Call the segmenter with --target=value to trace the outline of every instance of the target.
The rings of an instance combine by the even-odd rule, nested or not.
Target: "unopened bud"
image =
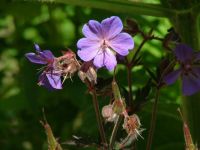
[[[78,74],[79,77],[84,83],[87,77],[85,72],[81,71],[79,71]]]
[[[109,122],[111,122],[115,121],[115,120],[117,116],[114,112],[112,108],[112,105],[111,104],[104,106],[102,109],[102,115],[105,120]]]
[[[84,83],[86,79],[90,81],[88,82],[91,82],[95,84],[97,83],[97,74],[95,69],[93,65],[91,64],[93,63],[88,62],[84,62],[86,63],[82,63],[84,64],[82,65],[80,70],[78,74],[80,78]]]
[[[186,146],[186,150],[198,150],[198,148],[194,145],[193,140],[191,135],[190,130],[184,118],[180,109],[181,108],[178,108],[178,112],[179,112],[181,117],[183,121],[183,129],[184,135]]]
[[[120,100],[121,98],[121,96],[119,88],[116,81],[114,79],[112,82],[112,89],[115,101],[116,100]]]
[[[125,110],[125,104],[124,100],[115,100],[113,103],[113,109],[114,113],[118,114],[118,115],[122,114]]]

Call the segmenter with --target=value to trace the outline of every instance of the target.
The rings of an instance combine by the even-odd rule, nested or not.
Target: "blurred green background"
[[[125,23],[125,19],[130,17],[136,19],[143,30],[147,32],[153,27],[155,36],[163,37],[166,34],[168,29],[172,26],[168,20],[164,18],[149,17],[135,14],[129,15],[108,11],[68,5],[52,3],[43,3],[27,1],[23,2],[5,0],[1,0],[0,5],[0,150],[47,150],[46,136],[43,128],[39,121],[42,120],[42,109],[44,107],[47,119],[60,143],[63,143],[68,140],[74,135],[78,135],[88,137],[94,140],[98,140],[98,132],[91,98],[85,86],[77,77],[73,77],[73,82],[69,80],[65,82],[63,90],[57,91],[49,91],[42,87],[37,86],[37,79],[38,77],[37,68],[41,67],[30,63],[23,55],[28,52],[34,51],[33,44],[38,43],[42,49],[50,49],[57,56],[61,55],[61,51],[70,48],[74,51],[77,51],[76,43],[78,39],[82,37],[81,29],[84,23],[91,19],[95,19],[100,21],[105,18],[115,15],[119,16]],[[184,142],[182,130],[182,122],[176,108],[179,108],[180,97],[179,84],[164,88],[161,92],[161,97],[159,101],[158,115],[153,145],[153,150],[180,150],[184,148]],[[146,66],[154,70],[162,57],[165,55],[161,44],[157,41],[147,42],[142,51],[143,62]],[[140,138],[136,141],[137,149],[141,150],[145,149],[147,136],[150,120],[154,90],[148,100],[150,101],[139,114],[142,125],[145,130],[142,135],[144,139]],[[148,79],[148,75],[140,65],[133,70],[133,87],[134,91],[144,86]],[[117,77],[120,86],[127,88],[126,72],[124,66],[119,66]],[[113,74],[103,70],[98,73],[99,77],[111,77]],[[105,98],[99,98],[101,106],[109,103],[109,100]],[[135,37],[135,48],[141,43],[141,37]],[[63,144],[64,149],[84,149],[67,146]],[[112,127],[106,126],[108,131]],[[159,3],[159,1],[154,1],[154,3]],[[95,148],[86,148],[90,150]]]

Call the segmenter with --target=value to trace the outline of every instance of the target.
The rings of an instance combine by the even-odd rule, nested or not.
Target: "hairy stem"
[[[104,129],[102,119],[100,113],[98,102],[97,97],[96,90],[93,88],[91,92],[92,92],[93,105],[94,105],[96,117],[98,125],[99,132],[101,137],[102,142],[106,147],[107,145],[107,143]]]
[[[150,129],[149,131],[147,143],[146,150],[150,150],[152,145],[153,137],[155,128],[157,115],[156,116],[157,112],[157,109],[158,105],[159,95],[160,90],[161,89],[157,88],[155,97],[155,101],[153,107],[152,115]]]

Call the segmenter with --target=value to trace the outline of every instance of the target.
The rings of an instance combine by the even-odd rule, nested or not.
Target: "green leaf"
[[[132,15],[132,14],[136,14],[152,16],[163,17],[170,17],[174,15],[175,15],[176,11],[172,9],[168,9],[164,7],[159,4],[142,3],[140,2],[121,0],[31,0],[34,2],[48,2],[53,4],[56,3],[60,3],[74,5],[85,7],[88,7],[101,9],[110,11],[118,13],[124,13]],[[18,0],[20,1],[22,0]]]

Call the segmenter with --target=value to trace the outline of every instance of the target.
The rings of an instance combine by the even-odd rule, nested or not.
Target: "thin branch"
[[[101,117],[98,103],[96,91],[93,87],[91,91],[92,95],[93,103],[95,110],[96,117],[98,125],[99,131],[101,137],[102,143],[105,144],[103,145],[107,147],[107,143],[104,129],[103,124],[102,117]]]
[[[119,115],[115,124],[111,135],[110,142],[109,146],[111,150],[113,149],[113,147],[116,137],[119,126],[123,117],[122,115]]]
[[[151,35],[153,31],[153,30],[152,28],[146,36],[145,34],[141,32],[142,36],[143,36],[143,40],[137,49],[130,63],[132,67],[134,64],[134,62],[142,48],[147,41],[153,39],[154,37],[155,36]]]
[[[157,112],[157,109],[159,96],[159,92],[160,92],[159,88],[157,88],[155,97],[155,101],[153,107],[152,115],[150,128],[148,136],[147,145],[146,150],[150,150],[152,145],[153,137],[155,128],[157,115],[156,116]]]

